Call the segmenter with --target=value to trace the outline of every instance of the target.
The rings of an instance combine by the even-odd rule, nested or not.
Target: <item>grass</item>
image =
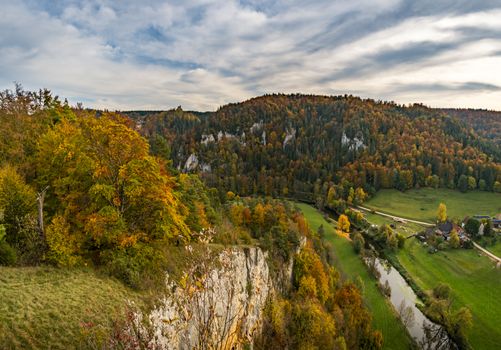
[[[501,257],[501,240],[500,242],[498,237],[498,242],[494,245],[484,247],[490,252],[494,254],[499,257]]]
[[[405,349],[410,347],[410,340],[404,327],[397,318],[395,313],[391,305],[381,293],[376,285],[376,281],[368,272],[360,257],[354,251],[350,242],[336,235],[335,231],[332,225],[324,219],[321,213],[311,206],[304,204],[297,204],[305,216],[311,228],[316,231],[320,225],[323,225],[325,231],[326,239],[332,244],[336,258],[336,268],[341,272],[343,276],[354,281],[359,275],[365,286],[364,299],[373,316],[373,324],[375,328],[382,331],[384,339],[384,349]]]
[[[405,249],[401,249],[397,254],[398,259],[420,287],[425,290],[431,290],[440,282],[448,283],[452,289],[453,307],[458,308],[465,305],[471,310],[473,317],[473,327],[469,335],[469,339],[474,349],[498,349],[501,338],[501,327],[499,327],[501,316],[501,270],[496,268],[494,264],[484,256],[480,256],[476,250],[452,250],[429,254],[425,248],[415,239],[411,239],[406,242]]]
[[[391,218],[367,212],[363,212],[364,216],[370,224],[373,224],[379,226],[385,224],[389,225],[393,224],[395,227],[394,231],[400,233],[406,237],[408,237],[414,234],[423,230],[424,228],[423,226],[418,224],[409,222],[403,223],[396,222]]]
[[[0,349],[63,349],[76,348],[83,339],[80,326],[82,322],[91,322],[97,325],[109,325],[112,319],[124,311],[126,299],[140,304],[139,294],[128,289],[118,281],[105,277],[101,277],[90,271],[66,269],[60,269],[48,267],[30,267],[18,268],[0,267]]]
[[[366,202],[364,206],[384,212],[411,219],[432,222],[436,222],[436,215],[439,203],[442,202],[446,204],[449,218],[455,218],[462,219],[466,216],[481,215],[494,215],[501,212],[501,194],[492,192],[472,191],[465,193],[448,189],[436,189],[424,188],[417,190],[409,190],[405,192],[401,192],[397,190],[381,190],[377,192],[375,196]]]

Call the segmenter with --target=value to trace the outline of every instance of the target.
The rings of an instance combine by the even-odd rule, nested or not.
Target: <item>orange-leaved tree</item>
[[[63,119],[59,124],[41,138],[38,147],[39,181],[44,185],[49,185],[47,208],[50,215],[61,214],[71,226],[71,231],[82,233],[85,240],[97,247],[129,246],[140,240],[146,240],[189,236],[189,230],[184,221],[185,209],[177,199],[174,180],[155,157],[149,155],[147,141],[126,125],[126,121],[112,114],[104,114],[100,118],[82,113],[78,118]]]

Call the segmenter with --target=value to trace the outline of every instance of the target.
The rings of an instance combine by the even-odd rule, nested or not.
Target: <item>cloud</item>
[[[3,14],[0,18],[0,88],[12,88],[12,81],[19,81],[29,88],[48,87],[73,102],[83,101],[86,106],[125,109],[145,108],[158,109],[181,105],[190,109],[213,110],[223,104],[270,92],[297,92],[327,94],[355,93],[364,97],[394,100],[401,103],[420,102],[436,106],[459,106],[468,103],[473,107],[501,109],[501,76],[495,73],[501,65],[501,6],[498,1],[434,0],[413,1],[409,0],[280,0],[272,2],[261,0],[149,0],[145,1],[75,0],[60,2],[46,0],[0,1]]]

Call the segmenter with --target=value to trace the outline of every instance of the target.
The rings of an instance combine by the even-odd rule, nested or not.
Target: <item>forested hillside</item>
[[[481,136],[487,139],[491,139],[499,147],[501,147],[501,112],[496,111],[473,109],[442,109],[443,112],[451,116],[456,117],[464,122],[468,126],[472,128]]]
[[[425,186],[432,187],[458,188],[464,191],[475,189],[501,192],[501,166],[499,162],[499,148],[492,141],[479,137],[461,121],[440,111],[427,108],[421,105],[405,106],[347,96],[332,97],[301,95],[267,95],[240,103],[227,105],[212,113],[185,112],[180,108],[164,112],[133,112],[125,113],[135,121],[140,132],[148,138],[154,152],[171,154],[175,166],[182,171],[200,171],[207,185],[244,195],[255,194],[287,196],[325,203],[329,189],[334,188],[332,195],[335,199],[349,202],[355,200],[357,190],[363,198],[361,190],[370,194],[382,188],[395,188],[401,190]]]

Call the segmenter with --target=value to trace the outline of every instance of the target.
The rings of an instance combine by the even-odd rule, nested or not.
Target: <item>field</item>
[[[108,325],[111,319],[123,311],[127,299],[137,303],[140,299],[138,294],[129,290],[120,283],[109,278],[98,276],[94,273],[89,271],[59,269],[46,267],[11,268],[5,267],[0,267],[0,349],[16,348],[29,349],[62,349],[75,348],[83,339],[80,325],[83,321],[101,325]],[[107,331],[105,326],[101,331]]]
[[[331,242],[336,256],[336,266],[343,276],[354,281],[358,275],[360,276],[365,286],[364,298],[373,315],[373,323],[375,328],[382,331],[384,338],[384,349],[405,349],[409,347],[410,341],[404,327],[398,320],[390,304],[381,293],[376,286],[376,281],[368,272],[360,257],[354,253],[352,246],[350,242],[336,235],[332,224],[328,223],[316,209],[306,204],[297,204],[304,214],[311,228],[316,231],[320,225],[323,225],[327,239]]]
[[[431,254],[415,239],[411,239],[406,242],[405,249],[400,250],[397,255],[400,262],[412,276],[419,286],[425,290],[430,290],[440,282],[446,283],[452,287],[453,307],[467,306],[473,314],[473,327],[469,335],[469,339],[474,349],[498,349],[501,338],[501,327],[499,327],[501,308],[501,269],[496,269],[494,264],[484,256],[479,256],[476,250],[452,250]]]
[[[431,222],[435,222],[437,209],[440,202],[446,203],[447,211],[450,218],[458,218],[462,219],[466,216],[471,216],[477,214],[494,215],[501,212],[501,194],[497,193],[478,191],[474,191],[463,193],[454,190],[444,189],[436,189],[425,188],[417,190],[409,190],[405,192],[401,192],[397,190],[381,190],[377,192],[375,196],[366,202],[364,206],[369,208],[396,215],[406,218]]]
[[[423,230],[424,228],[423,226],[418,224],[409,222],[403,223],[396,222],[391,218],[367,212],[363,212],[364,216],[370,224],[378,225],[379,226],[385,224],[389,225],[393,224],[395,227],[394,231],[403,235],[407,237],[412,235]]]

